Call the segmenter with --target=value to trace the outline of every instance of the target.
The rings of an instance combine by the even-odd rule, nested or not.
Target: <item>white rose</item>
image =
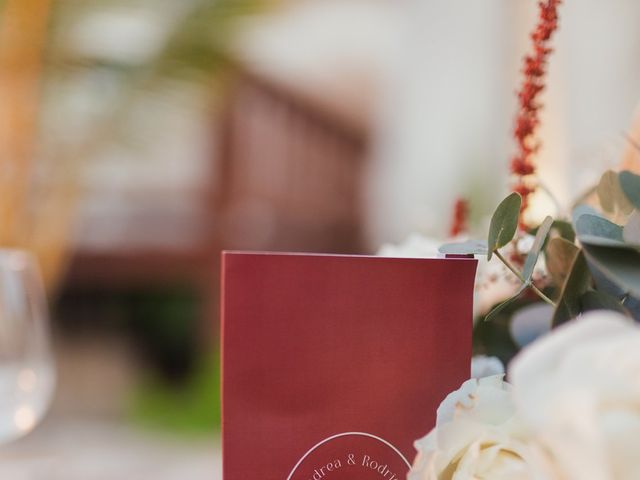
[[[640,329],[620,314],[600,311],[586,314],[581,318],[555,330],[525,349],[511,364],[510,377],[514,384],[519,412],[530,427],[538,442],[544,446],[562,474],[559,478],[571,480],[640,480],[640,368]]]
[[[520,426],[515,414],[510,385],[504,382],[501,375],[478,379],[472,379],[465,382],[459,390],[450,394],[442,403],[438,409],[436,427],[426,436],[415,443],[418,454],[407,480],[474,480],[479,479],[502,480],[528,480],[541,477],[534,473],[535,453],[522,439]]]
[[[505,373],[504,365],[500,359],[494,356],[477,355],[472,358],[471,369],[471,378],[480,378],[499,375],[504,375]]]

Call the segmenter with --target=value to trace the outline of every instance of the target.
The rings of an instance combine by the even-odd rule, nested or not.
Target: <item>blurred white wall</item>
[[[543,152],[541,173],[562,201],[568,202],[579,192],[598,179],[603,169],[617,165],[621,160],[621,152],[627,143],[622,133],[629,130],[632,116],[640,97],[640,3],[636,0],[610,0],[604,3],[593,0],[566,0],[562,8],[562,24],[556,40],[557,50],[552,60],[547,117],[551,117],[543,133],[551,148]]]
[[[371,174],[368,201],[371,246],[387,241],[398,241],[414,230],[437,236],[444,235],[449,225],[453,203],[458,195],[471,198],[478,210],[487,214],[506,191],[508,161],[514,147],[511,138],[511,123],[515,113],[515,93],[520,81],[519,70],[522,56],[529,47],[528,36],[537,19],[536,1],[486,0],[482,2],[459,0],[408,0],[403,4],[404,26],[398,30],[404,46],[391,67],[392,79],[387,88],[379,124],[378,146]],[[628,128],[635,105],[640,98],[640,3],[635,0],[566,0],[561,9],[561,27],[554,41],[556,52],[551,58],[549,87],[544,97],[547,107],[544,113],[542,134],[544,146],[539,159],[541,177],[564,206],[599,176],[601,170],[618,164],[625,141],[621,133]],[[538,216],[552,208],[550,202],[541,195],[534,206]]]
[[[374,114],[374,144],[371,166],[366,184],[367,226],[371,249],[385,242],[397,242],[414,230],[442,238],[448,229],[456,197],[470,198],[476,221],[487,217],[508,188],[508,164],[515,146],[511,136],[522,57],[530,49],[529,36],[537,21],[536,0],[300,0],[290,2],[296,12],[282,14],[287,20],[265,30],[245,47],[263,59],[274,75],[310,85],[327,95],[340,90],[334,86],[370,75],[369,82],[362,81],[356,91],[369,97],[364,100]],[[546,106],[541,134],[545,145],[538,159],[541,177],[565,206],[606,168],[619,162],[624,143],[622,132],[627,129],[640,94],[640,3],[636,0],[566,0],[561,7],[561,27],[553,41],[556,51],[551,59],[548,91],[542,96]],[[533,206],[537,216],[552,210],[552,203],[541,194]],[[341,104],[346,107],[358,95],[346,95]]]
[[[469,197],[472,193],[492,185],[490,197],[495,198],[496,190],[502,189],[506,179],[505,165],[508,152],[508,133],[513,80],[508,67],[511,49],[509,11],[502,0],[471,2],[459,0],[407,0],[402,7],[404,24],[398,29],[402,47],[390,65],[390,79],[383,93],[384,102],[380,111],[377,140],[370,177],[368,197],[371,247],[386,241],[398,241],[413,230],[441,237],[446,232],[455,199],[460,196]]]

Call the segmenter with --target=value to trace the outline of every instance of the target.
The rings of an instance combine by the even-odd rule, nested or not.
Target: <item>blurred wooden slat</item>
[[[357,125],[313,98],[245,70],[240,70],[223,118],[222,163],[220,218],[221,244],[228,248],[337,252],[348,253],[361,251],[361,183],[368,142],[368,133],[365,125]]]

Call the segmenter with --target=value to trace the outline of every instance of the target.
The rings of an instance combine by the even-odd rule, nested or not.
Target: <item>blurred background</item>
[[[521,61],[536,14],[535,1],[387,0],[1,0],[0,5],[0,246],[31,249],[39,259],[50,303],[59,384],[49,417],[29,436],[1,449],[0,474],[13,479],[127,479],[219,478],[218,300],[220,250],[235,249],[373,253],[385,242],[400,242],[414,231],[439,239],[447,237],[457,198],[470,201],[471,227],[483,231],[486,219],[508,187],[508,160],[514,147],[510,135]],[[619,163],[640,94],[640,4],[633,0],[566,0],[545,99],[541,177],[565,206],[607,168]],[[534,201],[533,212],[541,216],[554,207],[546,197]]]

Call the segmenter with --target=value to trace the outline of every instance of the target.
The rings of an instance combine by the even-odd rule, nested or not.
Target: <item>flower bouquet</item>
[[[477,288],[484,305],[478,312],[473,336],[476,353],[499,356],[508,366],[508,384],[501,374],[471,379],[444,400],[438,410],[436,428],[416,444],[418,453],[408,480],[527,479],[597,480],[640,479],[640,462],[635,441],[640,435],[640,328],[634,322],[640,319],[640,177],[631,171],[609,171],[576,203],[569,218],[546,217],[540,224],[531,224],[526,215],[532,193],[543,188],[536,175],[534,159],[541,143],[536,139],[540,108],[539,95],[543,89],[550,41],[558,23],[559,0],[540,1],[540,20],[532,36],[533,50],[524,60],[524,78],[514,132],[518,148],[511,162],[514,191],[500,203],[492,216],[486,239],[460,241],[440,246],[440,253],[487,256],[481,267]],[[457,205],[453,233],[460,234],[466,206]],[[493,284],[499,295],[482,295],[485,284]]]

